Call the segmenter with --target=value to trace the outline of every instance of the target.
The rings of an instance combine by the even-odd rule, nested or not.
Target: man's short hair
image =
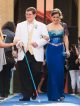
[[[30,7],[26,9],[27,13],[28,11],[32,11],[33,14],[36,14],[36,9],[34,7]]]

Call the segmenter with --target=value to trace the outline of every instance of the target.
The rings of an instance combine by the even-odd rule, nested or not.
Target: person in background
[[[15,26],[13,22],[6,22],[2,27],[2,32],[1,33],[3,34],[4,38],[3,37],[4,41],[3,43],[1,39],[0,46],[0,47],[4,47],[5,48],[0,48],[1,52],[3,49],[3,51],[2,55],[4,55],[4,59],[2,60],[5,60],[6,62],[6,64],[2,65],[4,67],[1,69],[0,76],[0,99],[4,99],[3,98],[8,96],[9,94],[10,82],[11,72],[11,68],[15,65],[13,64],[7,63],[7,62],[6,55],[8,55],[7,59],[8,58],[9,60],[9,57],[11,57],[12,53],[12,46],[16,45],[13,43],[13,42],[15,27]],[[0,54],[0,58],[2,59],[2,56]],[[13,58],[10,58],[11,60]]]
[[[4,40],[4,36],[6,35],[2,34],[1,28],[0,30],[0,48],[5,48],[10,47],[16,45],[16,44],[18,41],[17,39],[15,42],[9,43],[5,43]]]
[[[45,56],[45,54],[47,43],[44,47],[44,60],[42,66],[41,75],[42,73],[41,77],[40,82],[38,86],[38,93],[42,93],[47,92],[47,66]]]
[[[69,36],[67,25],[66,23],[61,22],[62,17],[63,18],[61,10],[57,8],[56,8],[52,10],[51,13],[51,17],[52,21],[51,23],[47,25],[48,33],[49,33],[50,41],[47,45],[46,52],[46,61],[48,69],[48,94],[47,92],[48,96],[48,100],[51,101],[60,101],[64,99],[64,73],[65,57],[65,51],[66,49],[66,53],[69,57],[70,53],[69,52],[69,47],[68,34]]]
[[[79,57],[78,55],[79,63],[79,84],[80,82],[80,37],[78,37],[78,47]]]
[[[25,13],[26,19],[26,20],[22,22],[17,24],[16,33],[15,32],[14,42],[17,39],[19,39],[19,41],[16,46],[17,46],[18,50],[18,55],[17,70],[18,70],[21,84],[21,88],[22,98],[21,97],[20,101],[30,101],[30,98],[34,96],[35,96],[35,100],[37,95],[34,87],[32,81],[28,68],[27,63],[26,65],[26,60],[24,56],[23,47],[26,53],[26,57],[27,56],[30,67],[31,70],[33,75],[34,81],[36,85],[36,89],[38,85],[39,84],[41,71],[43,60],[44,62],[44,48],[43,46],[48,42],[49,38],[47,29],[46,25],[40,22],[35,19],[36,15],[36,9],[34,7],[30,7],[28,8],[27,8]]]
[[[79,57],[78,55],[79,60],[79,64],[80,62],[80,37],[78,37],[78,49]]]
[[[68,60],[69,62],[69,71],[71,80],[72,94],[75,94],[76,92],[76,84],[77,86],[77,93],[80,93],[80,88],[79,75],[79,62],[78,55],[79,57],[78,50],[75,44],[72,44],[70,47],[70,56]]]
[[[42,74],[40,82],[38,86],[38,93],[43,93],[42,88],[43,85],[45,80],[47,81],[46,77],[47,79],[47,70],[46,59],[43,63],[42,68]],[[46,89],[46,88],[45,87],[45,89]]]

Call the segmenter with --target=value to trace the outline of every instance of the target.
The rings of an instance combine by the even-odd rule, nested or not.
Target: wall
[[[13,21],[14,19],[14,0],[0,0],[0,28],[5,22],[9,21]]]

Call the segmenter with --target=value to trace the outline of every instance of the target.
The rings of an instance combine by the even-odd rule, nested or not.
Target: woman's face
[[[52,16],[51,17],[52,21],[54,24],[58,24],[60,21],[60,16],[57,12],[57,14],[55,14]]]

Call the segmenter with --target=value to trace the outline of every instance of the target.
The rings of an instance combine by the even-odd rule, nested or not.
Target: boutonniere
[[[38,25],[36,24],[35,23],[34,28],[37,29]]]

